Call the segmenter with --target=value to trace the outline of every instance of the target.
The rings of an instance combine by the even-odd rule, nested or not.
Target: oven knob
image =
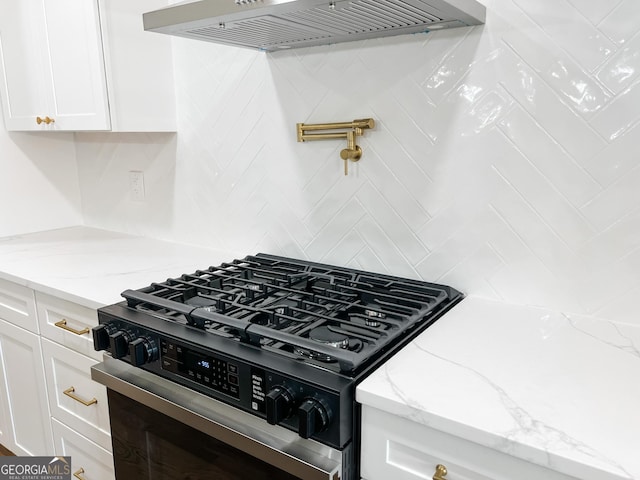
[[[111,324],[107,323],[108,324],[101,324],[93,328],[92,329],[93,340],[94,344],[94,348],[96,351],[107,350],[110,346],[110,340],[109,335],[116,331],[116,327]]]
[[[129,343],[129,353],[130,363],[136,367],[157,360],[158,356],[158,349],[155,341],[148,337],[140,337]]]
[[[128,347],[131,336],[129,332],[123,330],[119,330],[109,335],[110,347],[109,349],[112,357],[118,359],[123,357],[128,354]]]
[[[298,407],[298,433],[303,438],[308,438],[325,430],[329,426],[331,419],[331,412],[329,407],[323,400],[314,398],[308,398]]]
[[[282,386],[276,386],[267,393],[266,398],[266,419],[269,424],[275,425],[288,418],[292,415],[295,401],[295,397],[292,391],[286,387]]]

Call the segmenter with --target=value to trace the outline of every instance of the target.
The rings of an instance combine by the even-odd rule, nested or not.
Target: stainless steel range
[[[120,393],[137,392],[133,397],[143,403],[169,402],[158,410],[169,413],[168,403],[193,413],[192,396],[209,403],[186,423],[203,432],[209,431],[197,420],[211,412],[211,422],[241,434],[259,447],[255,456],[301,478],[358,478],[359,428],[360,417],[354,390],[360,381],[462,299],[462,294],[449,286],[262,254],[258,254],[123,293],[124,301],[98,310],[99,325],[93,329],[94,348],[107,351],[106,361],[94,369],[93,377]],[[292,460],[268,462],[281,455]],[[330,460],[331,468],[323,467],[323,456]],[[242,443],[228,442],[246,451]],[[240,425],[244,420],[257,428]],[[238,412],[231,421],[228,412]],[[116,384],[123,379],[127,387]]]

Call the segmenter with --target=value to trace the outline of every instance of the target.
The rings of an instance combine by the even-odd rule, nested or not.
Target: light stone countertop
[[[358,402],[584,480],[640,479],[640,328],[531,307],[511,305],[473,297],[467,297],[356,388]],[[92,308],[122,301],[120,294],[126,288],[141,288],[154,282],[258,252],[225,252],[83,227],[73,227],[58,230],[0,238],[0,278]]]
[[[468,296],[357,387],[357,399],[360,403],[529,461],[582,480],[640,479],[640,329],[634,326],[575,316],[533,307],[518,306]]]
[[[119,294],[126,289],[142,288],[152,283],[238,258],[234,253],[185,245],[80,226],[42,232],[0,238],[0,278],[92,308],[97,308],[124,300]],[[240,258],[246,256],[246,251]]]

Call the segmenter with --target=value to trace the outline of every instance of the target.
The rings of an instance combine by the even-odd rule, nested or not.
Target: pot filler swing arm
[[[339,139],[347,139],[347,147],[340,152],[340,156],[344,162],[344,174],[348,176],[348,164],[349,160],[355,162],[359,161],[362,155],[362,149],[356,143],[356,136],[363,136],[363,130],[367,129],[371,129],[375,127],[375,121],[370,118],[365,119],[358,119],[351,122],[316,124],[311,124],[297,123],[297,138],[298,142],[302,142],[314,140]],[[327,131],[323,133],[306,133],[309,132],[318,132],[320,131]]]

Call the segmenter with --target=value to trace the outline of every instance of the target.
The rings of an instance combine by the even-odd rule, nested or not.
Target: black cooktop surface
[[[235,341],[247,343],[280,355],[311,363],[326,369],[346,373],[359,369],[415,331],[425,328],[462,297],[461,293],[448,286],[264,254],[258,254],[174,278],[137,290],[128,290],[123,293],[129,307],[148,314]]]

